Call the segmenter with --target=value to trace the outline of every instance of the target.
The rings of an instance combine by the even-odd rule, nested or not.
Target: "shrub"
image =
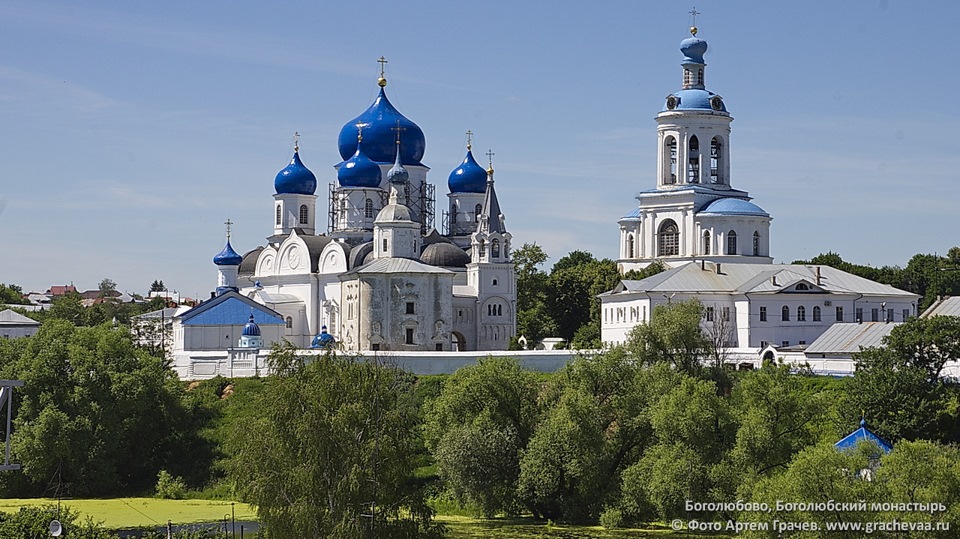
[[[186,485],[181,477],[175,477],[165,470],[161,470],[157,476],[156,493],[157,497],[164,499],[183,499],[186,494]]]

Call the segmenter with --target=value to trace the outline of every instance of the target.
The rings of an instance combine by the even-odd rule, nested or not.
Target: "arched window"
[[[308,224],[308,209],[306,205],[301,205],[299,209],[299,224]]]
[[[484,258],[485,254],[485,240],[481,239],[480,241],[479,239],[479,256]]]
[[[627,258],[630,259],[634,258],[635,254],[634,253],[634,238],[632,234],[629,234],[627,238]]]
[[[368,198],[365,201],[365,218],[369,219],[374,217],[373,200]]]
[[[727,233],[727,244],[726,255],[737,255],[737,236],[735,231],[732,230]]]
[[[293,321],[292,317],[287,316],[285,320],[285,326],[288,330],[293,328]]]
[[[500,244],[499,239],[495,238],[491,240],[491,257],[496,258],[500,258]]]
[[[387,251],[388,245],[388,241],[385,237],[383,240],[382,238],[382,251],[385,252]]]
[[[816,322],[820,322],[821,320],[821,309],[818,305],[813,308],[813,321]]]
[[[456,205],[451,207],[450,216],[450,223],[452,224],[456,224],[457,222],[457,209]]]
[[[803,306],[798,306],[797,311],[797,320],[802,322],[807,320],[806,319],[805,312],[805,307]]]
[[[698,138],[695,135],[690,138],[689,144],[688,161],[688,183],[700,183],[700,151]]]
[[[660,226],[658,235],[659,237],[658,256],[677,256],[679,253],[679,231],[677,226],[673,220],[667,220]]]
[[[666,151],[664,156],[668,166],[667,173],[664,179],[664,184],[675,184],[677,180],[677,139],[671,135],[665,139],[665,147]]]
[[[785,305],[782,308],[782,321],[786,322],[790,320],[790,314],[789,307]]]
[[[710,172],[711,182],[715,184],[720,184],[724,183],[723,179],[721,176],[722,152],[722,145],[719,137],[715,137],[711,140],[710,157]]]
[[[482,205],[478,203],[475,207],[475,222],[479,223],[481,214],[482,212]]]
[[[702,254],[707,255],[711,255],[711,235],[709,231],[704,231],[702,241]]]
[[[760,236],[758,231],[755,231],[753,235],[753,256],[760,256]]]
[[[277,205],[276,210],[276,225],[281,225],[282,221],[282,210],[281,205]]]
[[[805,283],[798,283],[795,288],[795,290],[800,291],[807,291],[811,288]]]

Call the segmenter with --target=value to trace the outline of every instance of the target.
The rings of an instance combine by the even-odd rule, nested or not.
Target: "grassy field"
[[[131,528],[141,526],[156,526],[165,525],[169,520],[176,524],[222,521],[225,515],[231,515],[231,503],[227,501],[195,500],[170,500],[151,498],[117,498],[115,499],[84,499],[62,500],[60,505],[67,506],[84,516],[90,516],[94,521],[103,523],[104,527],[111,529]],[[14,512],[23,506],[57,505],[57,499],[0,499],[0,511]],[[237,522],[256,520],[255,512],[247,504],[235,503],[234,508]]]
[[[684,532],[675,532],[666,528],[650,529],[608,530],[598,526],[572,526],[550,525],[530,519],[480,519],[458,516],[438,515],[437,520],[448,526],[448,539],[637,539],[644,538],[659,539],[689,537],[710,537],[696,534],[688,535]]]
[[[162,526],[169,520],[176,524],[184,524],[222,521],[225,515],[231,515],[231,504],[227,501],[199,500],[170,500],[151,498],[117,498],[113,499],[79,499],[63,500],[61,504],[84,516],[89,516],[109,529]],[[530,519],[481,519],[463,516],[441,514],[435,517],[449,528],[448,539],[624,539],[684,537],[707,537],[674,532],[668,529],[626,530],[609,530],[596,526],[565,526],[548,524]],[[56,499],[0,499],[0,512],[14,512],[24,506],[56,505]],[[248,504],[235,503],[234,508],[237,522],[256,520],[256,514]]]

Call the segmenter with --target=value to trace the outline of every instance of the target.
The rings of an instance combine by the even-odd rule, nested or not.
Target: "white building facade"
[[[656,187],[637,193],[638,207],[620,220],[620,257],[617,264],[623,272],[660,262],[668,270],[643,280],[624,280],[613,290],[600,295],[602,313],[601,338],[606,345],[625,343],[632,328],[649,320],[656,305],[696,298],[705,305],[704,330],[726,348],[751,355],[766,347],[804,346],[814,341],[833,324],[840,322],[900,322],[917,314],[918,296],[825,266],[773,265],[770,250],[770,215],[752,202],[747,193],[731,186],[730,115],[722,97],[705,89],[704,77],[706,42],[696,37],[696,28],[691,29],[693,36],[681,42],[683,77],[682,89],[667,96],[664,107],[657,116],[658,142]]]
[[[366,111],[343,126],[338,141],[342,162],[334,166],[338,178],[328,188],[325,233],[320,233],[316,176],[302,163],[298,140],[290,163],[274,178],[275,192],[269,214],[271,234],[265,245],[238,256],[228,241],[225,249],[213,259],[218,268],[217,296],[235,293],[264,307],[257,320],[265,349],[282,338],[306,349],[325,328],[342,349],[352,351],[468,351],[505,350],[516,331],[516,282],[511,255],[511,241],[494,187],[492,163],[487,170],[476,163],[469,143],[464,161],[448,175],[449,209],[443,213],[443,234],[434,229],[434,187],[427,180],[428,167],[422,163],[426,141],[421,128],[401,114],[386,98],[386,79],[381,72],[379,95]],[[191,313],[186,312],[175,325],[178,372],[194,372],[188,365],[211,355],[213,334],[218,342],[235,341],[242,323],[233,316],[204,315],[202,319],[231,321],[228,328],[190,327]],[[283,323],[274,325],[273,314]]]

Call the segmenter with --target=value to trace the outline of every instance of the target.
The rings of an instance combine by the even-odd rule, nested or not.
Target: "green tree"
[[[703,318],[704,307],[697,299],[692,299],[687,301],[669,303],[655,306],[650,320],[634,327],[629,333],[626,347],[634,357],[646,364],[666,362],[687,373],[695,374],[700,372],[704,361],[712,357],[712,343],[704,333],[700,325]]]
[[[517,509],[516,487],[521,454],[532,434],[539,417],[537,402],[539,384],[537,375],[521,368],[516,358],[488,357],[474,365],[462,367],[447,380],[439,396],[426,405],[425,440],[437,459],[438,471],[445,484],[459,501],[477,506],[485,516],[492,516],[499,512],[515,513]]]
[[[266,390],[257,394],[255,404],[260,413],[238,428],[229,445],[232,454],[230,473],[243,499],[255,505],[267,538],[311,537],[380,538],[442,537],[443,529],[431,521],[431,512],[412,477],[416,466],[418,417],[412,405],[412,378],[398,370],[378,363],[340,357],[332,353],[316,357],[306,364],[292,346],[277,346],[269,358],[278,373],[267,382]]]
[[[20,305],[30,303],[24,298],[22,289],[20,286],[13,284],[6,284],[0,283],[0,305]]]
[[[155,280],[151,284],[149,288],[149,292],[159,292],[166,291],[167,289],[162,280]]]
[[[580,329],[592,323],[594,328],[581,334],[578,344],[585,348],[599,347],[600,309],[598,295],[614,288],[621,278],[616,263],[608,259],[597,260],[589,253],[582,251],[575,251],[556,262],[550,275],[547,305],[557,324],[559,335],[568,341],[572,341]]]
[[[549,276],[540,269],[547,259],[547,255],[537,243],[529,244],[525,243],[521,248],[513,251],[512,255],[517,277],[517,330],[519,335],[525,336],[529,343],[535,343],[547,337],[556,333],[556,325],[551,314],[546,306]]]
[[[680,374],[666,365],[646,368],[625,355],[620,348],[599,354],[581,356],[555,375],[543,398],[549,409],[523,454],[519,486],[520,496],[535,515],[556,520],[580,522],[595,521],[606,504],[618,496],[620,474],[642,454],[651,438],[650,418],[646,412],[654,401],[679,383]]]
[[[116,291],[116,283],[112,280],[108,278],[104,278],[99,284],[98,288],[99,292],[99,297],[103,298],[106,297],[111,297],[115,295]]]
[[[955,408],[946,405],[950,396],[947,386],[951,384],[940,377],[944,364],[952,358],[960,357],[960,317],[937,316],[914,319],[896,327],[883,340],[883,346],[865,349],[854,355],[857,371],[849,386],[850,410],[856,412],[865,411],[878,433],[891,440],[924,438],[951,441],[957,441]]]
[[[63,319],[48,319],[15,356],[5,357],[0,373],[3,377],[22,380],[26,383],[17,393],[18,406],[11,443],[14,456],[24,465],[21,477],[0,476],[8,494],[37,495],[54,476],[66,483],[69,495],[109,495],[151,487],[160,468],[168,464],[175,469],[177,449],[171,441],[187,439],[177,430],[184,417],[178,394],[183,390],[163,361],[135,348],[126,328],[103,326],[78,328]]]

